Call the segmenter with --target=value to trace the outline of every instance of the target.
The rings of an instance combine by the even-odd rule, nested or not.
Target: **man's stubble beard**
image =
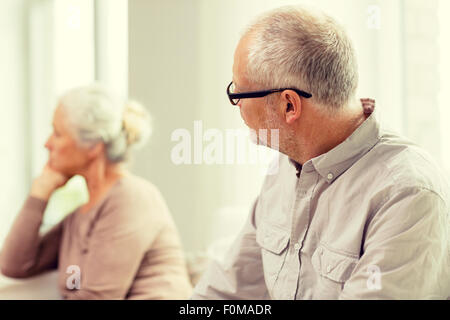
[[[265,123],[263,123],[261,127],[264,131],[260,131],[261,129],[257,131],[251,129],[250,137],[252,142],[255,144],[267,147],[289,156],[295,152],[297,145],[295,136],[295,132],[284,126],[280,122],[280,121],[271,106],[273,104],[277,101],[268,101],[265,106],[268,113]]]

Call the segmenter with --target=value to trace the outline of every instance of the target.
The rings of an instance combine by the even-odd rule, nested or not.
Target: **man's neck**
[[[309,118],[308,124],[302,126],[299,142],[292,152],[288,156],[293,160],[302,165],[308,161],[323,154],[328,152],[343,142],[366,120],[366,116],[361,108],[353,110],[341,115],[326,116],[317,114]]]

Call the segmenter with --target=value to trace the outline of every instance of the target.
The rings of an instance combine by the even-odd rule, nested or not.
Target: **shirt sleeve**
[[[449,224],[448,209],[443,199],[435,193],[427,189],[411,188],[406,188],[391,196],[375,213],[367,227],[363,248],[363,253],[352,274],[344,286],[340,299],[447,299],[450,295],[450,286],[449,241],[448,228]]]
[[[2,274],[8,277],[17,278],[26,278],[40,273],[49,269],[57,268],[58,254],[62,231],[62,221],[55,226],[43,236],[40,236],[39,232],[47,202],[43,200],[29,196],[25,202],[5,240],[0,256],[0,266]]]
[[[79,268],[81,282],[79,288],[63,291],[63,298],[70,300],[111,299],[125,299],[134,279],[146,251],[161,229],[162,225],[159,221],[146,218],[145,214],[142,214],[142,210],[147,210],[143,213],[148,213],[149,208],[142,206],[130,199],[111,200],[102,209],[94,223],[92,231],[89,237],[89,245],[81,254],[85,256],[79,261],[83,261]]]
[[[233,300],[268,299],[268,292],[265,284],[260,245],[256,242],[255,214],[257,205],[257,201],[255,201],[248,219],[242,230],[227,253],[223,264],[213,260],[195,288],[191,299],[195,300],[210,299],[228,299]]]

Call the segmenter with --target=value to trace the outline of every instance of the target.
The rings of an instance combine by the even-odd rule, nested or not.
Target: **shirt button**
[[[333,178],[334,177],[332,173],[329,173],[327,176],[328,181],[329,180],[332,180]]]
[[[298,251],[300,248],[300,244],[296,243],[294,246],[294,249]]]

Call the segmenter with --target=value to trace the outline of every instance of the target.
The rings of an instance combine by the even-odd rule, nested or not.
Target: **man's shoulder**
[[[390,132],[385,132],[381,137],[379,143],[369,152],[370,162],[377,174],[373,176],[374,180],[382,181],[388,187],[392,186],[396,189],[409,188],[427,189],[435,193],[448,201],[450,187],[448,174],[426,150],[404,137]]]

